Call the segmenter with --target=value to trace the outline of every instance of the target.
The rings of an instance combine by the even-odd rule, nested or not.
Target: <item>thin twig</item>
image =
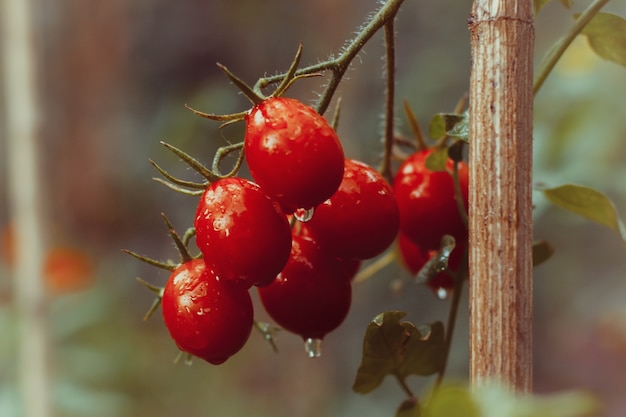
[[[317,73],[325,71],[331,71],[332,75],[316,106],[318,113],[322,114],[326,111],[334,93],[338,86],[344,74],[352,61],[371,37],[383,26],[394,18],[404,0],[388,0],[381,8],[359,32],[356,38],[353,39],[337,58],[326,61],[300,69],[295,72],[296,76],[307,74]],[[280,74],[270,77],[262,78],[258,80],[255,88],[263,88],[274,83],[280,82],[285,78],[286,74]]]
[[[385,122],[383,156],[382,164],[380,170],[382,175],[390,182],[393,180],[392,166],[391,161],[394,139],[394,125],[395,81],[395,32],[394,19],[392,18],[384,25],[385,38],[386,60],[386,86],[385,109]]]
[[[584,28],[589,22],[601,9],[605,5],[610,1],[608,0],[596,0],[584,11],[580,14],[575,23],[565,35],[558,41],[554,44],[544,59],[542,60],[540,68],[537,72],[534,83],[533,90],[535,96],[561,57],[575,38],[579,35]]]

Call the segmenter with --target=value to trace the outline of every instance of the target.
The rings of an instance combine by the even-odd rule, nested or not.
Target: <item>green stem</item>
[[[399,376],[397,375],[395,375],[396,379],[403,390],[407,395],[410,398],[415,398],[415,396],[414,394],[408,385],[407,385],[405,380]]]
[[[456,323],[462,293],[468,266],[468,248],[464,249],[463,261],[461,266],[454,276],[455,285],[450,307],[446,329],[445,340],[445,352],[444,361],[436,379],[434,387],[435,390],[439,389],[443,380],[448,364],[450,353],[452,340]]]
[[[388,0],[381,8],[359,32],[356,38],[353,39],[337,58],[326,61],[300,69],[295,72],[296,76],[315,73],[330,70],[332,75],[316,106],[318,113],[322,114],[326,111],[334,93],[351,62],[371,37],[382,27],[394,18],[404,0]],[[278,75],[259,79],[255,88],[263,88],[271,84],[279,82],[285,78],[286,74],[280,74]]]
[[[466,227],[468,226],[468,217],[467,210],[465,206],[459,178],[458,167],[459,162],[455,161],[454,160],[452,176],[453,174],[453,181],[455,192],[456,199],[458,210],[462,220]]]
[[[556,43],[552,47],[546,56],[542,61],[541,66],[535,78],[533,90],[535,96],[565,51],[576,37],[596,14],[600,11],[603,6],[607,4],[609,0],[595,0],[584,12],[580,14],[575,23],[565,35]]]
[[[386,53],[386,88],[385,111],[385,121],[383,157],[380,173],[391,183],[393,178],[391,159],[394,141],[394,113],[395,91],[395,32],[394,19],[390,19],[384,26]]]

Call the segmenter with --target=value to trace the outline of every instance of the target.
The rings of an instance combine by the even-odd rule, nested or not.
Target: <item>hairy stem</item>
[[[605,5],[610,1],[608,0],[595,0],[577,19],[575,23],[565,35],[554,44],[546,56],[542,61],[534,81],[533,92],[536,95],[555,66],[561,57],[575,38],[579,35],[584,28],[589,22],[601,9]]]
[[[386,58],[386,88],[385,111],[385,120],[383,156],[380,172],[390,183],[393,179],[391,159],[394,141],[394,113],[395,91],[395,32],[394,19],[390,19],[384,26],[385,34]]]
[[[337,58],[325,61],[300,69],[295,72],[296,76],[321,72],[324,71],[331,71],[332,75],[316,106],[316,110],[322,115],[327,109],[333,96],[344,74],[352,61],[371,37],[383,26],[394,19],[396,14],[404,0],[388,0],[381,8],[359,32],[356,38],[352,40]],[[262,88],[274,83],[280,82],[285,78],[286,74],[280,74],[275,76],[262,78],[258,80],[255,88]]]

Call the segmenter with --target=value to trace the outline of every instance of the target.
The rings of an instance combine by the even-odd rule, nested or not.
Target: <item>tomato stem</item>
[[[407,100],[404,100],[403,103],[405,112],[412,132],[415,139],[416,149],[422,151],[428,149],[428,146],[425,140],[423,133],[416,116],[412,110]]]
[[[149,161],[152,166],[162,175],[169,181],[174,184],[183,187],[199,190],[204,190],[208,184],[207,182],[203,183],[199,183],[195,182],[182,180],[175,177],[170,174],[158,165],[157,163],[150,159]]]
[[[357,36],[349,43],[338,57],[334,59],[330,59],[295,71],[295,76],[317,73],[325,71],[331,71],[332,75],[316,106],[318,113],[323,114],[327,110],[333,95],[337,88],[341,79],[348,68],[351,62],[361,50],[370,38],[382,27],[390,21],[394,19],[396,14],[404,0],[390,0],[383,4],[379,10],[359,32]],[[274,83],[280,82],[286,77],[286,73],[262,78],[258,80],[256,85],[262,88]]]
[[[218,149],[214,157],[212,168],[213,174],[221,178],[225,178],[233,176],[238,172],[243,162],[244,158],[244,154],[243,150],[244,142],[234,144],[225,146]],[[236,162],[233,168],[229,172],[225,174],[221,174],[219,167],[222,161],[226,156],[235,151],[240,151]]]
[[[122,252],[126,253],[143,262],[153,266],[171,271],[175,269],[177,265],[170,262],[164,262],[149,258],[132,251],[126,249],[122,249]]]
[[[391,159],[393,153],[394,133],[395,72],[395,36],[394,19],[390,19],[384,26],[386,55],[386,86],[385,109],[385,120],[383,158],[380,170],[381,174],[391,183],[393,178]]]
[[[410,388],[406,383],[406,382],[403,378],[396,374],[393,375],[395,376],[397,381],[404,392],[406,393],[409,398],[415,398],[414,394]]]
[[[460,268],[453,275],[455,285],[452,298],[446,327],[445,342],[445,350],[444,361],[435,381],[434,389],[438,390],[443,380],[446,371],[451,349],[451,345],[459,309],[461,297],[465,280],[468,274],[468,250],[465,246],[462,262]],[[450,273],[448,269],[446,273]]]
[[[193,259],[188,250],[185,244],[181,238],[174,229],[172,224],[164,213],[161,213],[162,217],[166,224],[169,233],[180,255],[181,259],[181,263],[185,263],[190,261]]]
[[[607,4],[609,0],[595,0],[590,6],[579,15],[574,24],[567,33],[552,46],[546,55],[542,60],[538,71],[534,81],[533,92],[535,96],[559,60],[572,42],[596,14],[600,11],[603,6]]]
[[[220,177],[207,168],[197,160],[190,155],[186,153],[178,148],[172,145],[162,141],[161,144],[171,151],[180,158],[186,163],[193,169],[201,175],[210,183],[217,181]]]
[[[467,209],[464,202],[461,188],[458,170],[459,161],[454,160],[453,169],[452,173],[455,192],[455,197],[459,213],[459,214],[466,228],[468,225],[468,218]]]

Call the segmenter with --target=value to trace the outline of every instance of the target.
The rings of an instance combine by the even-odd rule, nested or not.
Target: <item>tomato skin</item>
[[[286,266],[273,283],[266,287],[258,288],[259,295],[267,313],[283,328],[304,338],[320,339],[340,325],[347,315],[351,304],[351,287],[349,271],[354,264],[344,264],[343,261],[330,256],[319,247],[310,237],[294,234],[291,255]]]
[[[266,195],[257,184],[242,178],[227,178],[215,182],[207,188],[200,199],[194,223],[196,230],[196,243],[202,253],[206,264],[220,278],[232,281],[247,288],[253,285],[265,285],[270,284],[287,262],[291,247],[291,230],[286,215],[280,210],[279,206]]]
[[[311,233],[323,248],[340,258],[359,259],[368,259],[380,254],[392,244],[397,234],[399,225],[399,211],[397,202],[391,187],[384,178],[373,168],[359,161],[346,159],[343,180],[337,191],[327,200],[315,208],[312,219],[306,224]]]
[[[246,118],[246,131],[244,143],[244,150],[251,175],[269,196],[279,202],[287,214],[299,208],[307,209],[322,203],[336,191],[342,179],[344,164],[343,149],[336,133],[326,120],[312,108],[295,99],[283,97],[273,97],[255,105]]]
[[[401,165],[394,179],[393,188],[398,203],[400,214],[400,232],[416,244],[425,249],[438,249],[441,239],[444,234],[452,235],[458,241],[467,241],[467,228],[459,213],[452,175],[453,161],[449,159],[447,163],[447,172],[443,171],[439,172],[430,171],[425,165],[426,158],[433,150],[429,149],[414,153]],[[463,162],[458,162],[458,171],[464,205],[467,209],[468,195],[468,166]]]
[[[414,243],[404,235],[400,234],[397,240],[397,247],[401,262],[406,269],[413,275],[417,274],[431,257],[436,255],[439,250],[427,250],[423,249]],[[455,283],[451,275],[445,271],[442,271],[425,284],[434,291],[436,291],[441,288],[448,290],[454,289]],[[456,246],[450,255],[448,262],[448,269],[454,274],[458,269],[464,254],[466,242],[457,242]]]
[[[253,325],[253,305],[248,291],[216,277],[206,266],[202,259],[198,259],[182,264],[173,271],[165,286],[162,299],[162,311],[165,324],[172,338],[180,349],[216,365],[222,363],[242,348],[248,339]]]

